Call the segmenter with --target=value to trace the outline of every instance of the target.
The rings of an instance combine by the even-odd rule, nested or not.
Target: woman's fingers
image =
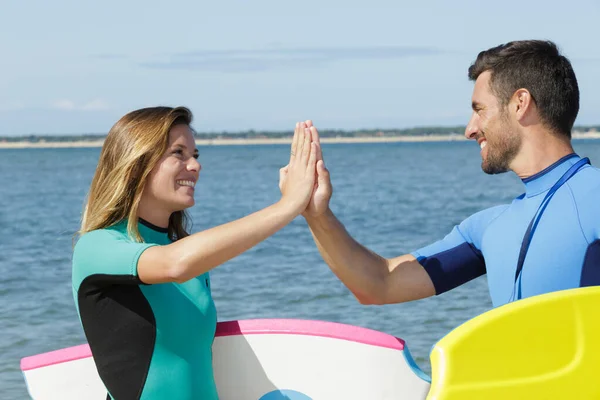
[[[288,166],[286,164],[286,166],[280,169],[279,172],[279,185],[280,191],[282,191],[286,178],[288,170]]]
[[[297,138],[296,143],[296,147],[294,151],[294,161],[296,161],[302,157],[304,145],[305,143],[305,124],[302,122],[300,122],[299,125]]]
[[[298,137],[300,123],[298,121],[295,128],[291,146],[290,155],[290,160],[288,164],[290,166],[295,158],[296,149],[297,145]]]

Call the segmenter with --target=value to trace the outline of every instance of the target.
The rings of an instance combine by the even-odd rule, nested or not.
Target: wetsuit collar
[[[531,197],[549,190],[571,166],[578,162],[580,158],[577,154],[573,153],[563,157],[545,169],[529,177],[522,180],[526,188],[526,197]]]
[[[138,227],[139,231],[145,242],[150,243],[154,243],[163,244],[169,242],[168,233],[168,229],[159,227],[141,218],[138,218]]]
[[[138,219],[140,223],[148,228],[157,232],[164,233],[168,233],[168,229],[166,228],[159,227],[141,218],[138,218]]]

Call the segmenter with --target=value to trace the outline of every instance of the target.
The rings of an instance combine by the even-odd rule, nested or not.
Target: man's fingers
[[[323,160],[319,160],[317,161],[316,170],[317,168],[318,182],[320,186],[322,184],[325,185],[330,183],[329,171],[326,168]]]
[[[313,126],[310,128],[312,140],[320,145],[320,137],[318,131],[316,127]]]
[[[302,165],[306,165],[312,152],[311,149],[312,149],[311,144],[311,133],[309,129],[305,127],[304,144],[303,142],[302,157]]]
[[[317,157],[317,147],[316,143],[312,142],[309,145],[311,149],[310,154],[308,161],[307,168],[307,172],[314,175],[315,167],[316,169]]]
[[[322,160],[323,160],[322,156],[322,152],[321,145],[313,140],[313,141],[316,145],[316,151],[317,161]]]

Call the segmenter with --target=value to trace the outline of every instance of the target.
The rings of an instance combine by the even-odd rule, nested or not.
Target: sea
[[[100,148],[31,148],[27,149],[0,149],[0,399],[27,399],[28,394],[19,366],[20,358],[85,343],[83,332],[75,309],[71,286],[71,263],[73,236],[78,229],[84,201],[98,161]],[[456,141],[452,142],[323,144],[324,159],[330,172],[334,190],[331,207],[351,235],[363,245],[385,257],[398,256],[443,238],[453,227],[474,212],[511,201],[524,191],[523,183],[513,174],[487,175],[481,171],[479,149],[474,142]],[[417,363],[426,373],[430,373],[429,353],[433,345],[454,328],[491,308],[485,275],[443,295],[407,303],[379,306],[361,305],[331,271],[319,254],[303,218],[299,217],[270,238],[212,271],[212,287],[219,321],[261,318],[287,318],[331,321],[378,330],[404,339]],[[279,169],[288,162],[289,145],[200,146],[201,173],[196,189],[196,205],[190,209],[193,233],[243,217],[280,200],[278,185]],[[600,140],[574,140],[576,153],[590,158],[593,164],[600,164]]]

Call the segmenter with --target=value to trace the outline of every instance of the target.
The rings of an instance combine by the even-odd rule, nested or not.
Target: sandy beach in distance
[[[439,142],[462,141],[467,139],[461,135],[425,135],[423,136],[369,137],[347,137],[321,138],[321,142],[325,144],[346,143],[381,143],[404,142]],[[68,141],[59,142],[47,141],[31,142],[27,141],[7,142],[0,142],[0,149],[37,148],[87,148],[102,147],[104,140],[96,140],[94,141]],[[195,141],[198,146],[244,145],[287,144],[291,144],[291,136],[287,138],[251,138],[229,139],[199,139]],[[573,132],[572,139],[600,139],[600,132]]]

